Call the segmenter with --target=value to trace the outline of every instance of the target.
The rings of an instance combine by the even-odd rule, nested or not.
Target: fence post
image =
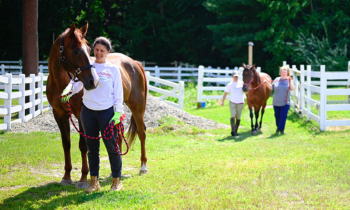
[[[300,94],[301,102],[301,114],[303,118],[305,114],[305,84],[304,86],[305,80],[305,67],[304,65],[300,65],[300,70],[301,74],[300,74],[301,90]]]
[[[348,63],[348,72],[350,75],[350,60]],[[350,88],[350,79],[348,79],[348,88]],[[350,103],[350,95],[348,95],[348,103]]]
[[[19,99],[19,104],[22,108],[22,109],[19,113],[19,118],[20,118],[22,123],[24,123],[25,115],[25,76],[24,74],[20,74],[19,77],[23,83],[19,84],[19,92],[23,93],[22,94],[22,95]]]
[[[40,65],[39,68],[39,73],[43,73],[43,65]]]
[[[156,78],[160,78],[160,70],[156,64],[155,69],[155,76]],[[155,83],[155,86],[158,86],[159,84],[160,83]]]
[[[150,77],[150,73],[151,72],[147,71],[144,73],[146,74],[147,86],[147,95],[149,95],[149,89],[150,79],[149,81]]]
[[[285,61],[283,61],[283,66],[287,65],[287,62]]]
[[[203,84],[203,74],[204,66],[200,65],[198,69],[198,77],[197,94],[197,107],[202,107],[201,102],[202,104]]]
[[[326,129],[326,120],[327,112],[326,108],[327,102],[327,80],[325,72],[325,65],[321,65],[321,76],[320,81],[321,79],[320,90],[320,129],[321,131],[325,131]]]
[[[5,99],[4,107],[7,109],[7,113],[8,114],[4,115],[4,123],[7,124],[7,129],[8,131],[11,130],[11,119],[12,97],[12,74],[7,73],[6,72],[5,77],[8,78],[8,83],[5,84],[5,91],[8,95],[8,97],[9,98]]]
[[[299,109],[300,100],[299,89],[298,81],[297,76],[295,72],[296,68],[296,65],[292,65],[293,82],[295,86],[294,94],[293,98],[294,104],[294,112],[296,112],[297,108]]]
[[[177,79],[179,83],[181,80],[181,66],[179,66],[178,69],[178,79]]]
[[[184,104],[184,81],[179,81],[179,87],[180,85],[179,90],[179,100],[178,98],[179,107],[182,111],[183,110]]]
[[[307,121],[311,120],[310,119],[311,109],[311,86],[310,88],[311,84],[311,65],[307,65]]]
[[[32,114],[32,118],[35,118],[35,76],[34,74],[30,74],[30,79],[31,77],[32,81],[30,84],[30,89],[32,93],[31,92],[30,99],[31,104],[32,102],[32,107],[30,109],[30,114]]]
[[[220,78],[221,77],[220,73],[216,73],[216,78]],[[218,82],[216,82],[216,86],[219,86],[220,83]],[[219,67],[217,67],[217,70],[221,70],[221,68]]]
[[[39,73],[38,76],[40,77],[40,81],[38,83],[38,88],[40,88],[40,92],[38,94],[38,98],[40,101],[38,105],[38,110],[40,110],[40,114],[44,113],[43,112],[43,78],[44,80],[43,75],[43,73]]]
[[[1,75],[5,75],[5,65],[3,63],[1,66]]]

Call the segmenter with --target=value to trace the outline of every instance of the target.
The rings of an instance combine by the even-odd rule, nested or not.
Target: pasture
[[[43,133],[39,132],[27,134],[6,133],[0,134],[0,178],[0,209],[175,209],[350,209],[350,144],[348,140],[349,130],[344,129],[320,132],[315,123],[306,121],[290,111],[286,127],[286,135],[276,135],[272,108],[266,108],[261,132],[254,136],[250,134],[249,110],[245,107],[242,118],[242,124],[239,130],[240,137],[230,137],[230,129],[214,130],[203,130],[185,125],[170,116],[162,120],[160,127],[147,131],[146,147],[148,155],[149,174],[138,176],[140,164],[140,145],[138,140],[127,156],[123,156],[123,182],[124,190],[119,192],[108,192],[111,182],[108,158],[105,148],[101,143],[101,162],[100,177],[101,191],[87,195],[73,185],[64,187],[58,184],[62,178],[64,162],[62,145],[59,133]],[[204,109],[185,108],[188,112],[229,125],[229,115],[228,104],[224,107],[214,105]],[[73,179],[77,181],[80,176],[80,153],[78,147],[79,136],[74,131],[72,142]]]

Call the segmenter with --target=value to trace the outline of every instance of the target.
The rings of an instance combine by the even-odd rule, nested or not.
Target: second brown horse
[[[243,64],[243,80],[244,84],[243,87],[243,91],[246,92],[248,107],[249,107],[251,122],[252,134],[256,134],[257,130],[260,130],[262,126],[262,121],[267,100],[268,100],[271,94],[272,90],[266,83],[267,82],[271,83],[271,78],[268,74],[264,73],[260,73],[255,70],[255,65],[251,66]],[[253,113],[252,108],[254,108],[256,122],[254,127],[253,123]],[[260,109],[261,109],[261,117],[258,125],[258,121]]]

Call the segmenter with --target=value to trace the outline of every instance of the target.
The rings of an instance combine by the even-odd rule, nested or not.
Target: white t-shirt
[[[97,74],[100,78],[99,83],[96,88],[92,90],[88,90],[84,89],[83,104],[88,108],[92,110],[104,110],[109,108],[113,106],[115,112],[122,112],[123,106],[123,86],[120,71],[117,66],[109,62],[103,63],[94,63],[95,69]],[[83,83],[80,81],[73,84],[73,88],[72,93],[74,94],[80,91],[83,87]]]
[[[225,92],[230,93],[230,102],[237,104],[243,104],[244,102],[243,90],[242,89],[243,85],[243,81],[238,80],[238,82],[234,82],[232,81],[229,83],[228,84],[225,89]]]

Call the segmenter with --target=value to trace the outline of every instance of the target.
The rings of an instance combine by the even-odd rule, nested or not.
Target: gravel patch
[[[147,95],[147,100],[145,116],[145,124],[148,129],[154,128],[159,126],[159,120],[167,116],[171,116],[175,117],[189,125],[197,127],[203,129],[211,129],[228,128],[229,126],[224,124],[218,123],[212,120],[192,115],[182,110],[176,108],[164,102],[153,96]],[[50,110],[25,123],[16,123],[11,125],[12,128],[10,132],[25,133],[37,131],[52,132],[59,132],[59,129],[53,116],[52,110]],[[125,105],[123,110],[127,118],[123,122],[126,128],[128,124],[131,116],[131,112],[127,106]],[[78,127],[78,121],[73,115],[74,122]],[[70,122],[71,132],[76,130]]]

